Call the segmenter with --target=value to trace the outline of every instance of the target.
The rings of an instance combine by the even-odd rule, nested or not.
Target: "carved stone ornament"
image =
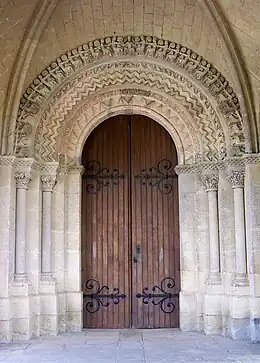
[[[56,176],[52,175],[43,175],[42,177],[41,175],[42,189],[43,191],[47,191],[52,192],[54,187],[56,183]]]
[[[245,171],[243,170],[232,170],[228,172],[228,178],[231,183],[233,188],[243,188],[244,186]]]
[[[245,154],[243,157],[245,166],[247,164],[260,164],[260,154]]]
[[[28,185],[32,178],[31,174],[27,172],[16,172],[14,176],[16,180],[16,188],[19,189],[28,189]]]
[[[38,127],[35,139],[34,148],[35,154],[42,160],[50,161],[54,159],[56,155],[61,153],[67,156],[72,154],[78,144],[79,135],[86,133],[85,129],[89,128],[93,120],[97,120],[100,115],[104,115],[105,112],[111,115],[115,107],[118,113],[119,108],[123,114],[128,107],[132,109],[132,113],[134,109],[142,113],[142,109],[153,118],[153,115],[160,115],[162,120],[166,120],[165,125],[170,133],[174,132],[180,134],[175,138],[175,145],[178,140],[182,140],[182,147],[186,155],[185,161],[192,158],[197,153],[202,152],[201,148],[200,135],[203,135],[203,139],[204,155],[216,155],[218,151],[215,147],[218,143],[216,139],[216,132],[207,126],[211,121],[205,118],[201,121],[201,128],[197,123],[198,117],[201,113],[199,105],[199,101],[192,99],[193,108],[186,100],[179,88],[179,99],[182,101],[180,105],[169,98],[162,95],[151,90],[147,91],[142,89],[130,88],[126,89],[109,91],[91,95],[72,111],[67,116],[63,113],[59,112],[58,109],[67,109],[67,102],[69,98],[70,104],[75,104],[74,97],[77,97],[76,103],[83,97],[82,92],[84,92],[86,83],[78,87],[75,95],[66,95],[66,104],[54,105],[44,116],[42,120],[44,127]],[[140,72],[134,72],[128,74],[128,79],[137,82],[139,81],[134,76]],[[211,130],[210,134],[205,134],[205,130]],[[124,76],[125,72],[121,72],[120,76]],[[97,85],[102,79],[96,80]],[[199,111],[195,110],[198,103]],[[107,82],[101,84],[107,87]],[[89,92],[88,86],[86,91]]]
[[[206,191],[214,191],[218,190],[219,175],[217,174],[206,174],[201,176],[201,180]]]
[[[15,156],[11,156],[7,155],[9,156],[0,155],[0,166],[13,166],[15,162],[15,158],[16,160]]]
[[[162,60],[174,64],[187,72],[197,81],[201,82],[218,101],[220,111],[227,115],[240,110],[238,98],[224,76],[211,64],[200,56],[188,48],[176,43],[150,36],[115,36],[92,41],[62,55],[53,62],[36,78],[24,94],[20,102],[19,118],[24,118],[24,114],[28,113],[34,115],[39,111],[40,105],[52,92],[62,82],[71,75],[87,65],[103,59],[127,56],[132,56],[151,58]],[[22,132],[27,133],[27,130]]]
[[[245,139],[239,101],[226,79],[208,62],[191,50],[179,44],[149,36],[115,36],[110,38],[100,39],[88,43],[61,56],[41,73],[33,82],[24,94],[20,102],[20,107],[16,127],[16,154],[22,156],[27,155],[31,146],[30,141],[32,129],[37,125],[32,125],[35,121],[35,116],[40,110],[45,112],[43,103],[50,98],[46,109],[53,109],[53,114],[44,114],[39,122],[36,135],[46,135],[44,141],[39,143],[39,149],[44,149],[46,144],[48,149],[52,149],[52,143],[56,141],[52,133],[50,138],[44,119],[48,122],[48,118],[55,123],[51,130],[59,130],[62,119],[57,120],[59,114],[64,119],[70,112],[82,99],[100,91],[109,86],[120,88],[126,83],[137,84],[144,87],[148,90],[157,89],[184,104],[197,122],[199,131],[203,135],[202,142],[206,147],[204,160],[212,161],[223,160],[226,155],[226,142],[223,128],[219,120],[218,112],[222,113],[222,122],[227,124],[230,142],[229,154],[233,156],[243,155],[245,148]],[[51,157],[42,159],[48,161],[58,160]],[[60,108],[58,112],[54,109],[54,103]],[[213,107],[212,96],[216,100]],[[200,83],[201,87],[196,87],[196,83]],[[157,58],[160,63],[154,62]],[[36,154],[41,155],[40,150]],[[210,142],[211,148],[207,147]],[[27,125],[28,121],[32,126]]]
[[[190,164],[192,165],[178,164],[174,169],[177,175],[184,174],[196,174],[200,172],[200,168],[199,164]]]

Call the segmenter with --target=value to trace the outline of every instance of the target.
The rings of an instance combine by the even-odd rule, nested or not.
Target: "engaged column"
[[[244,170],[232,170],[229,174],[229,179],[232,185],[233,190],[234,194],[234,205],[235,227],[235,232],[236,254],[236,277],[233,282],[233,286],[244,286],[248,285],[247,271],[246,258],[246,246],[245,223],[245,219],[244,196],[244,178],[245,174]]]
[[[41,253],[42,251],[41,258],[41,267],[42,279],[46,280],[52,280],[52,192],[56,182],[56,177],[51,175],[49,176],[41,176],[42,188],[42,240]]]
[[[209,277],[208,282],[210,284],[221,284],[220,267],[220,257],[219,234],[219,230],[218,207],[218,188],[219,174],[210,174],[202,176],[202,181],[207,192],[208,198],[209,220],[209,233],[210,255]]]
[[[16,224],[15,247],[15,280],[20,281],[27,281],[26,270],[26,201],[28,185],[31,179],[30,173],[22,172],[16,172],[14,176],[16,180]]]

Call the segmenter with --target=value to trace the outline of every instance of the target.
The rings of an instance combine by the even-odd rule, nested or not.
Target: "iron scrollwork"
[[[143,186],[148,184],[153,187],[156,187],[156,185],[163,194],[167,194],[171,193],[173,186],[173,179],[176,178],[176,175],[173,168],[171,161],[166,159],[162,159],[162,160],[158,162],[157,166],[155,168],[154,166],[148,169],[145,169],[141,170],[140,174],[135,176],[136,179],[140,179]]]
[[[160,286],[154,285],[151,293],[147,287],[143,288],[143,289],[142,293],[137,293],[136,296],[138,298],[142,298],[142,300],[143,304],[148,305],[150,300],[153,305],[159,305],[162,311],[167,314],[171,314],[175,309],[175,305],[173,301],[170,300],[173,298],[177,298],[179,294],[173,291],[175,287],[175,282],[172,278],[168,277],[166,277],[161,281],[161,285]],[[172,289],[172,292],[168,291]]]
[[[101,188],[103,186],[107,186],[111,183],[115,185],[119,185],[120,179],[124,179],[125,177],[124,175],[120,173],[118,169],[113,169],[111,170],[107,168],[102,168],[100,163],[96,161],[92,160],[87,163],[86,172],[85,177],[90,180],[92,181],[87,184],[87,192],[92,194],[96,194]]]
[[[103,285],[102,288],[100,284],[97,280],[93,279],[89,279],[86,283],[86,289],[90,291],[90,293],[83,293],[84,301],[85,299],[89,300],[86,304],[86,309],[89,313],[93,313],[97,312],[100,308],[101,306],[105,307],[109,306],[111,301],[112,301],[113,304],[119,304],[120,300],[121,299],[125,299],[126,295],[121,293],[120,295],[119,290],[118,288],[113,288],[111,294],[109,286]]]

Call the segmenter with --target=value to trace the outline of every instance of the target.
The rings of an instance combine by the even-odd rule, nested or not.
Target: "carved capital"
[[[28,185],[32,178],[31,174],[27,172],[16,172],[14,176],[16,180],[16,188],[19,189],[28,189]]]
[[[56,183],[56,176],[52,175],[43,175],[42,177],[41,175],[42,189],[43,191],[47,191],[52,192],[54,187]]]
[[[233,188],[243,188],[244,186],[245,171],[243,170],[230,170],[228,174],[228,178],[231,183]]]
[[[205,174],[201,176],[201,180],[206,191],[214,191],[218,190],[219,175],[217,174]]]

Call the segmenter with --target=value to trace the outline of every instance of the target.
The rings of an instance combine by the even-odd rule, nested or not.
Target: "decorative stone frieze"
[[[174,169],[177,175],[184,174],[195,174],[200,172],[200,168],[198,164],[193,164],[189,165],[183,164],[178,164]]]
[[[69,165],[68,168],[68,173],[71,174],[78,174],[82,175],[84,173],[84,169],[85,170],[83,165]]]
[[[182,173],[191,173],[200,174],[202,178],[203,176],[207,177],[211,175],[218,175],[218,171],[222,169],[223,167],[223,162],[215,163],[206,163],[201,162],[201,163],[192,164],[186,165],[188,164],[179,164],[175,167],[175,171],[178,175]]]
[[[59,162],[47,162],[41,161],[43,162],[38,161],[36,163],[35,161],[35,166],[38,171],[39,171],[41,175],[56,175],[57,169],[59,166]]]
[[[16,158],[16,157],[12,155],[13,156],[6,155],[8,156],[4,155],[0,155],[0,166],[13,166],[15,162]]]
[[[246,154],[244,155],[243,156],[244,163],[245,165],[248,164],[260,164],[260,154]]]

